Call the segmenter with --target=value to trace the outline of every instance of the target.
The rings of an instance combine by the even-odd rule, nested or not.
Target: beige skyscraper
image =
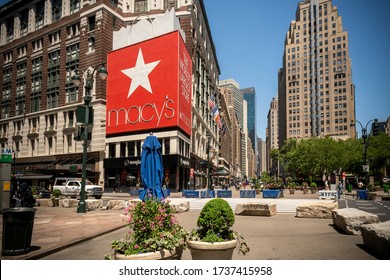
[[[283,59],[283,67],[279,72],[279,90],[278,94],[279,106],[279,143],[280,147],[289,138],[302,138],[331,136],[340,139],[347,139],[355,136],[355,129],[349,125],[355,118],[355,94],[349,52],[348,32],[343,29],[342,18],[338,13],[338,9],[333,5],[331,0],[307,0],[299,2],[296,13],[296,19],[291,22],[290,27],[286,35]]]

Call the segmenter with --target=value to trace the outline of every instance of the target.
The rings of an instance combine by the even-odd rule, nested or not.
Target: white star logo
[[[136,64],[133,68],[129,68],[121,71],[123,73],[127,76],[132,80],[131,83],[128,94],[127,98],[131,98],[130,97],[139,86],[141,86],[152,94],[153,94],[150,83],[149,79],[149,75],[159,63],[160,61],[161,60],[145,64],[143,54],[141,49],[140,47],[137,59]]]

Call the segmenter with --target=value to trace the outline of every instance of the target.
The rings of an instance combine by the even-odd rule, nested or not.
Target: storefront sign
[[[124,48],[110,52],[108,58],[107,105],[107,113],[106,131],[107,135],[111,135],[128,132],[143,131],[149,131],[154,129],[179,127],[189,135],[191,134],[192,63],[191,59],[179,32],[175,31],[171,33]]]

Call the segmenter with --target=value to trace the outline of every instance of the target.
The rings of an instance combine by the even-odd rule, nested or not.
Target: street
[[[343,195],[342,194],[342,199],[339,200],[339,208],[356,208],[360,210],[368,212],[373,214],[378,215],[379,220],[382,222],[390,220],[390,201],[388,200],[375,200],[377,201],[369,200],[357,200],[357,199],[352,197],[352,196],[345,195],[345,199]]]

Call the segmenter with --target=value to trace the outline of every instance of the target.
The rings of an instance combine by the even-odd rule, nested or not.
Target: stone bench
[[[320,190],[319,193],[319,199],[338,199],[338,194],[336,190]]]
[[[180,202],[170,201],[170,204],[175,211],[176,213],[180,213],[190,211],[190,205],[189,201]]]
[[[128,200],[109,200],[106,205],[105,208],[107,210],[121,210],[128,206],[129,202]]]
[[[336,227],[348,234],[355,235],[361,235],[361,229],[362,225],[369,224],[379,223],[379,219],[377,215],[373,214],[354,208],[344,208],[342,209],[337,209],[332,211],[332,215],[333,223]]]
[[[37,199],[36,200],[36,205],[40,207],[53,207],[55,206],[52,200],[53,199],[47,198],[39,198]]]
[[[325,203],[310,203],[299,205],[297,206],[296,211],[296,217],[303,218],[324,218],[331,219],[332,217],[332,211],[336,209],[338,209],[338,203],[336,202],[331,202],[327,203],[323,202]]]
[[[63,199],[59,200],[59,205],[60,207],[69,208],[77,207],[79,201],[76,199]]]
[[[256,203],[252,202],[254,203],[247,203],[237,204],[235,208],[235,214],[237,215],[258,216],[272,216],[277,214],[277,209],[276,204],[260,203]]]
[[[390,221],[385,221],[387,222],[364,225],[363,224],[361,228],[361,232],[363,240],[365,246],[377,253],[380,257],[386,260],[390,260]]]

